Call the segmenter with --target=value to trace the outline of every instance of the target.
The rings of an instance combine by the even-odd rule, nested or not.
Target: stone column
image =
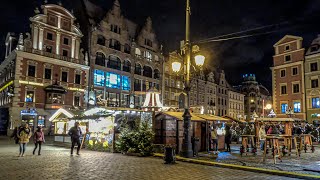
[[[37,49],[38,45],[38,34],[39,28],[36,26],[34,26],[33,33],[33,48],[36,49]]]
[[[76,39],[75,44],[76,42],[75,49],[75,59],[79,59],[80,47],[80,40],[78,39]]]
[[[61,34],[62,33],[58,32],[55,34],[57,35],[56,38],[56,54],[59,55],[60,54],[59,50],[60,52],[60,38]]]
[[[72,37],[72,41],[71,50],[71,58],[74,58],[75,57],[75,53],[76,41],[75,37]]]
[[[43,49],[43,36],[44,30],[41,26],[40,28],[39,37],[39,44],[38,49],[41,50]]]

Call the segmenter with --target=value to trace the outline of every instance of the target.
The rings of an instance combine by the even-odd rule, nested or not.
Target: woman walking
[[[34,135],[34,139],[35,147],[33,151],[33,155],[35,155],[35,152],[38,146],[39,146],[38,153],[38,155],[41,155],[41,147],[42,143],[44,143],[45,142],[44,135],[42,128],[38,126],[37,129],[37,130]]]
[[[230,143],[231,145],[232,136],[232,132],[229,125],[226,125],[226,129],[225,127],[226,132],[225,137],[225,141],[227,148],[226,152],[231,152]]]
[[[18,133],[18,134],[20,149],[19,157],[23,157],[26,150],[27,143],[28,143],[30,138],[32,134],[31,130],[28,126],[28,124],[24,124],[23,126]]]

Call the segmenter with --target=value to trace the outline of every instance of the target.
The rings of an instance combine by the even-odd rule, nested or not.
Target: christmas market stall
[[[218,145],[219,143],[219,149],[224,149],[224,145],[225,123],[229,121],[229,120],[218,116],[192,113],[191,122],[191,131],[192,140],[194,145],[194,149],[197,148],[197,151],[208,151],[210,144],[210,137],[212,125],[215,125],[217,128],[219,140]],[[176,145],[176,152],[178,153],[181,151],[183,138],[183,112],[159,112],[155,117],[155,144],[172,145]]]

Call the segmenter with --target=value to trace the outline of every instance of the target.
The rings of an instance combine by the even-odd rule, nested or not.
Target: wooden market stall
[[[156,115],[155,120],[155,134],[156,132],[155,143],[157,144],[176,145],[176,151],[178,154],[181,150],[183,138],[183,112],[161,112]],[[210,127],[214,124],[221,127],[218,130],[218,134],[219,140],[218,144],[220,149],[224,149],[224,127],[225,127],[224,123],[230,120],[217,116],[211,115],[207,115],[192,113],[191,122],[191,137],[199,139],[198,147],[197,147],[199,151],[207,151],[210,145],[209,141]]]

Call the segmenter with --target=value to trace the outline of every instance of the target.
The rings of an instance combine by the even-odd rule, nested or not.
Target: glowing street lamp
[[[268,110],[269,110],[273,107],[272,106],[271,104],[267,104],[265,108]]]
[[[179,62],[173,62],[172,65],[172,70],[177,73],[178,72],[180,71],[181,67],[181,63]]]
[[[205,57],[202,55],[196,55],[195,58],[195,62],[197,66],[202,67],[203,66],[205,61]]]

